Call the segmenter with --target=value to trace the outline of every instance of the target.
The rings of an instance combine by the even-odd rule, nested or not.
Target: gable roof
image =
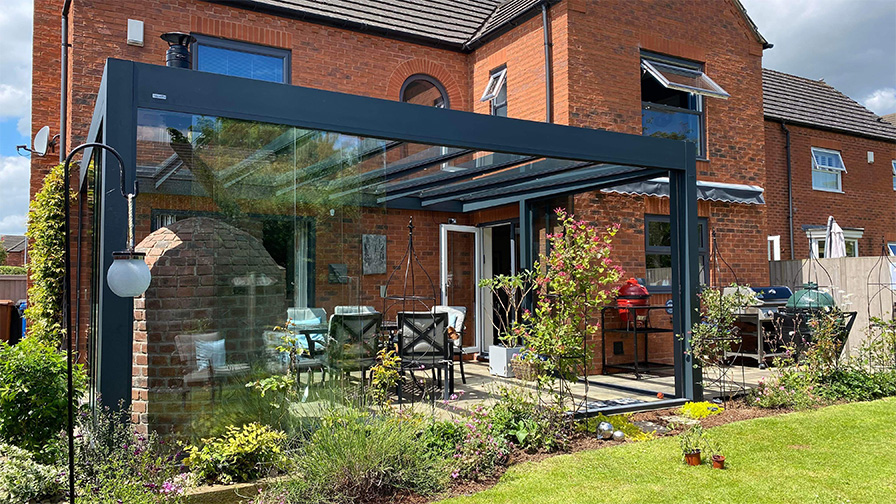
[[[818,128],[843,132],[856,135],[896,141],[896,126],[885,121],[855,101],[821,80],[814,80],[763,68],[763,104],[765,118],[781,120]]]
[[[25,250],[27,243],[27,237],[20,235],[0,235],[0,244],[9,252],[20,252]]]
[[[466,49],[541,5],[544,0],[276,0],[205,0],[214,3],[226,4],[254,10],[270,11],[282,15],[335,26],[357,31],[366,31],[460,49]],[[560,0],[549,0],[554,3]]]
[[[891,113],[893,114],[888,114],[881,117],[882,120],[891,124],[896,125],[896,113]]]
[[[504,29],[514,26],[515,22],[530,14],[544,3],[553,4],[561,0],[205,0],[211,3],[225,4],[253,10],[268,11],[281,15],[358,31],[365,31],[444,46],[459,50],[466,50],[484,42],[491,36],[501,33]],[[735,6],[745,19],[750,30],[764,48],[772,47],[760,33],[739,0],[734,0]]]

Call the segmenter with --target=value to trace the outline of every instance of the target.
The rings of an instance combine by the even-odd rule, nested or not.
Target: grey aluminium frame
[[[119,150],[129,167],[136,166],[136,142],[137,110],[141,108],[254,120],[361,136],[495,152],[642,167],[625,179],[601,181],[561,190],[583,192],[607,185],[656,175],[657,170],[669,173],[672,234],[674,329],[683,339],[676,338],[676,398],[700,399],[699,374],[686,355],[687,333],[697,309],[697,235],[696,146],[685,142],[444,109],[189,70],[110,59],[105,67],[95,120],[102,122],[103,142]],[[97,366],[96,384],[107,405],[130,402],[133,324],[133,300],[114,296],[103,281],[99,283],[97,319],[92,322],[101,361]],[[119,175],[115,163],[102,163],[98,195],[102,198],[98,248],[100,270],[93,275],[104,275],[112,261],[112,251],[119,249],[126,240],[126,201],[117,194]],[[521,239],[532,238],[531,200],[545,194],[515,194],[521,210]]]

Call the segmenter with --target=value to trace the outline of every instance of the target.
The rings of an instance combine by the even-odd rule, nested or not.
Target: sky
[[[775,47],[764,52],[763,67],[814,79],[821,79],[879,115],[896,113],[896,0],[741,0],[762,35]],[[0,11],[0,234],[23,234],[25,229],[29,195],[29,158],[17,155],[15,145],[30,144],[31,28],[33,0],[3,0],[3,7]],[[58,124],[50,124],[51,135],[58,131]]]

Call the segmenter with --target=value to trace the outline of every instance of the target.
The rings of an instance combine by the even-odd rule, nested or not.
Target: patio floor
[[[404,406],[422,412],[433,412],[446,418],[452,414],[464,414],[479,404],[491,404],[497,401],[502,387],[517,387],[547,401],[552,401],[550,392],[538,390],[535,383],[491,375],[487,363],[467,360],[464,365],[468,383],[462,384],[459,366],[455,365],[455,393],[458,399],[445,402],[441,399],[441,393],[428,386],[423,388],[437,398],[433,402],[428,395],[424,398],[419,389],[406,385]],[[587,402],[589,409],[636,404],[642,404],[649,410],[648,404],[674,395],[674,377],[670,368],[642,374],[640,380],[632,373],[620,373],[605,375],[590,375],[586,385],[584,380],[568,384],[574,406],[567,406],[571,409],[581,409]],[[741,389],[747,390],[756,386],[760,379],[770,376],[772,370],[736,365],[728,369],[725,382],[727,386],[724,390],[728,393]],[[705,400],[720,396],[718,373],[710,369],[704,371]]]

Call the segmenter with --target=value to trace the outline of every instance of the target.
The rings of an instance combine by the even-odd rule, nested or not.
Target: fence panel
[[[819,287],[831,293],[839,308],[857,312],[856,320],[845,348],[846,353],[859,348],[867,336],[870,317],[877,317],[888,320],[893,318],[896,283],[896,270],[885,257],[846,257],[833,259],[781,261],[770,261],[769,268],[771,285],[786,285],[795,291],[810,281],[818,283]]]

